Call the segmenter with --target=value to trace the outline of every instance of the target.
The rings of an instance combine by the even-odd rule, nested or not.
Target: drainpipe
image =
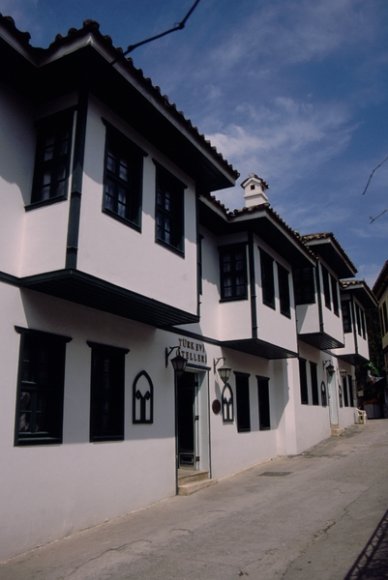
[[[251,297],[250,301],[251,311],[252,338],[258,338],[257,307],[256,299],[257,301],[256,288],[255,270],[254,255],[254,239],[253,232],[249,232],[248,237],[248,252],[249,274],[250,293]]]

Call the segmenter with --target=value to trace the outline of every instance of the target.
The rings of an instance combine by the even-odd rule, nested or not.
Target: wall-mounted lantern
[[[335,371],[335,368],[331,361],[332,360],[325,360],[323,362],[322,361],[323,369],[326,369],[327,374],[330,378],[334,375]]]
[[[218,373],[224,385],[228,383],[232,370],[229,366],[228,368],[225,364],[219,368],[218,369]],[[216,374],[218,364],[222,361],[226,361],[225,357],[220,357],[213,360],[213,366],[214,374]]]
[[[187,363],[186,358],[181,355],[180,348],[179,346],[175,346],[171,347],[166,347],[165,352],[165,366],[167,369],[169,357],[175,349],[177,352],[176,356],[171,359],[171,363],[176,373],[184,373]]]

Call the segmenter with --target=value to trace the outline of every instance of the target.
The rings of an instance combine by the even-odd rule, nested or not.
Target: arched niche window
[[[153,385],[150,377],[146,371],[142,371],[134,378],[133,389],[133,423],[139,424],[148,423],[148,424],[153,423]]]
[[[233,422],[234,420],[233,392],[230,386],[227,383],[222,390],[222,416],[224,422]]]

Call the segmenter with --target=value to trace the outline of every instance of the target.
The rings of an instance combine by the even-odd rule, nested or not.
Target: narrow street
[[[229,580],[243,578],[270,580],[280,578],[288,580],[388,578],[388,420],[373,420],[362,426],[353,426],[340,436],[325,441],[300,456],[281,458],[251,469],[188,497],[173,497],[153,506],[30,552],[0,566],[0,580],[115,580],[130,579]]]

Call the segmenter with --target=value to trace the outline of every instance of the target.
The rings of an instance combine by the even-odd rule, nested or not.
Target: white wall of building
[[[23,235],[26,214],[24,206],[30,200],[35,147],[35,140],[32,108],[31,104],[18,95],[2,87],[0,94],[0,124],[1,128],[0,143],[0,199],[1,203],[0,232],[0,270],[18,276],[21,266]]]
[[[67,185],[68,198],[51,204],[33,208],[25,212],[22,240],[21,259],[19,271],[19,276],[28,276],[61,269],[65,267],[67,238],[69,215],[69,195],[71,187],[72,173],[72,156],[70,162],[70,173]],[[76,101],[73,94],[54,102],[35,113],[34,122],[75,105]],[[36,145],[35,125],[30,144],[31,149],[29,157],[31,165],[31,169],[25,203],[30,204]],[[73,121],[73,143],[75,136],[76,114],[74,112]]]
[[[292,274],[292,268],[282,257],[273,251],[270,247],[256,239],[254,256],[256,283],[256,301],[258,332],[258,338],[265,341],[289,350],[295,352],[297,351],[297,339]],[[260,247],[264,249],[273,259],[275,294],[275,309],[263,303],[262,280],[260,264]],[[278,263],[286,269],[289,273],[290,311],[290,317],[284,315],[280,312],[279,283],[276,263]]]
[[[127,512],[146,505],[175,493],[174,385],[172,368],[164,366],[164,349],[170,338],[149,327],[30,291],[22,291],[9,285],[0,284],[0,294],[3,311],[0,342],[0,352],[3,371],[1,380],[2,404],[0,408],[0,454],[3,464],[7,466],[2,475],[2,490],[0,559]],[[15,413],[20,335],[14,329],[15,325],[69,336],[73,339],[66,345],[66,354],[63,443],[59,445],[14,446]],[[89,443],[90,395],[90,370],[91,350],[87,344],[88,340],[131,349],[125,358],[125,441]],[[154,383],[154,423],[150,425],[132,425],[132,381],[141,370],[146,370]]]
[[[196,210],[196,197],[194,183],[176,167],[122,122],[117,119],[95,101],[91,101],[88,118],[85,153],[83,190],[81,208],[78,260],[78,268],[82,271],[143,295],[193,313],[197,312],[197,253]],[[144,158],[143,175],[143,194],[141,232],[138,231],[102,212],[104,159],[106,130],[103,117],[120,131],[149,154]],[[184,257],[155,242],[155,159],[188,186],[184,189],[185,233]]]
[[[210,423],[212,446],[212,476],[217,479],[229,476],[242,470],[276,456],[278,444],[277,439],[278,412],[275,393],[278,387],[271,371],[269,361],[235,352],[229,349],[220,350],[214,348],[208,349],[211,356],[226,356],[227,364],[233,371],[229,383],[232,389],[234,397],[234,423],[223,423],[222,413],[216,415],[211,411],[211,425]],[[236,385],[234,372],[240,372],[249,373],[250,416],[251,430],[247,432],[237,432],[237,421]],[[257,390],[257,375],[269,377],[270,406],[271,410],[271,430],[259,431],[258,397]],[[218,375],[211,373],[209,378],[210,402],[216,399],[221,400],[223,384]]]

